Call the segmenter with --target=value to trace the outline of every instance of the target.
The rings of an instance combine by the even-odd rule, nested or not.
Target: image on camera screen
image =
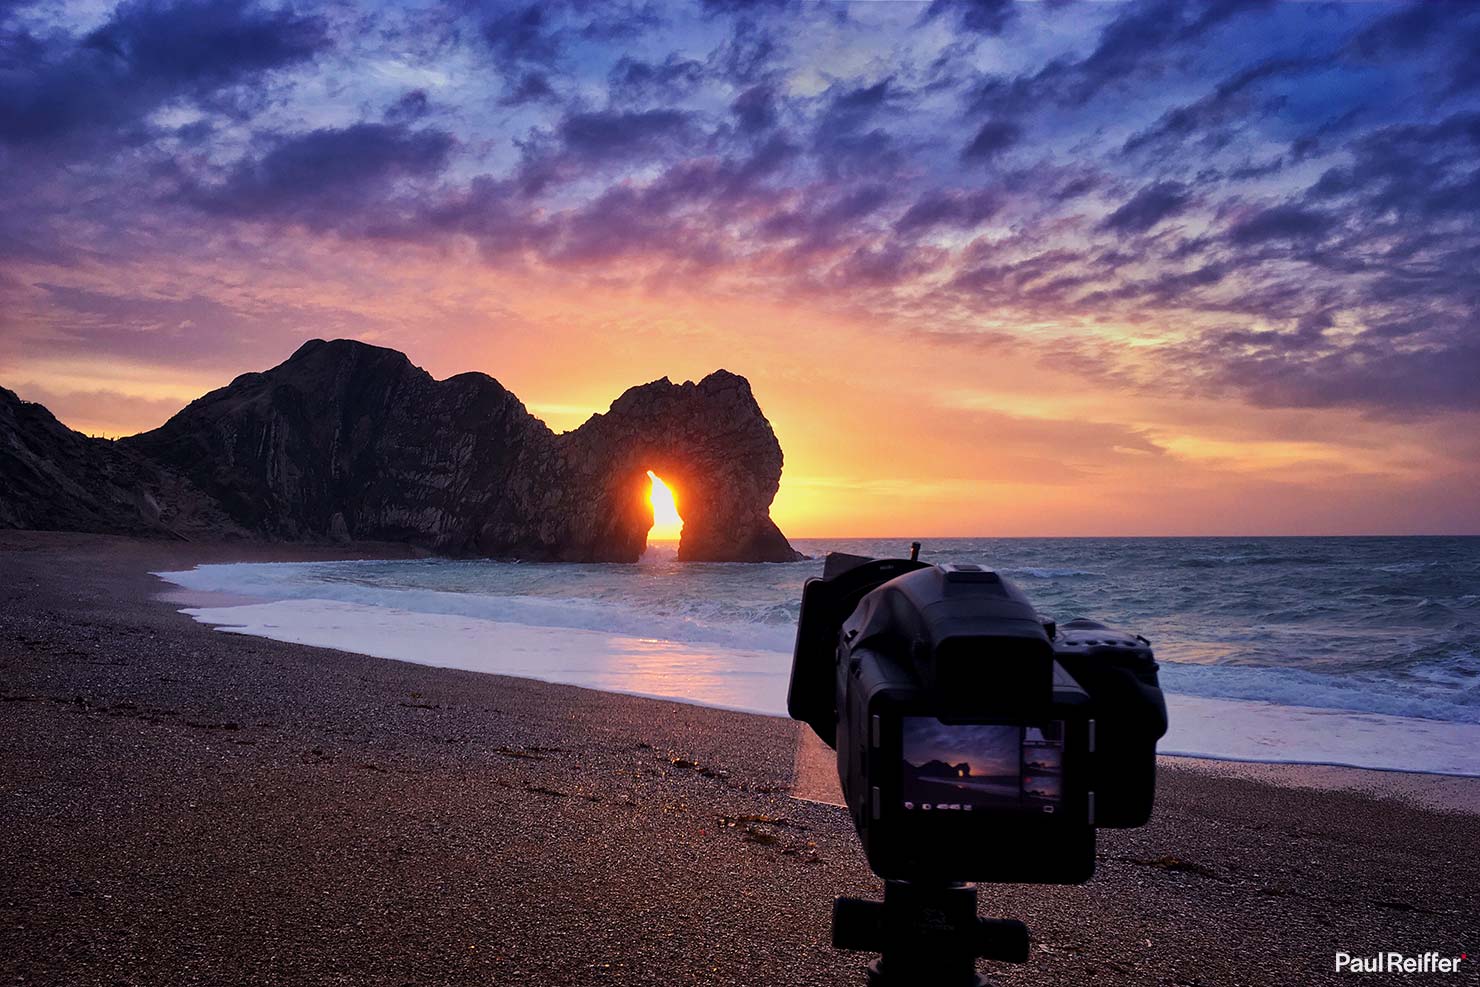
[[[1062,796],[1063,743],[1064,722],[1051,721],[1033,725],[1003,724],[949,724],[932,717],[903,717],[901,801],[906,812],[1027,811],[1053,813]]]

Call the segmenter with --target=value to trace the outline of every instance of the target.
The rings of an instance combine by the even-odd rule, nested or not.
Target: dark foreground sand
[[[87,536],[0,534],[0,983],[95,984],[862,984],[863,957],[832,952],[827,939],[831,897],[874,891],[843,810],[789,797],[798,727],[788,721],[349,655],[212,632],[152,597],[164,587],[145,571],[237,557],[285,557],[284,549],[166,545]],[[1479,818],[1355,792],[1295,788],[1164,761],[1157,817],[1144,831],[1102,833],[1098,879],[1079,888],[984,887],[984,913],[1026,918],[1036,937],[1027,967],[991,966],[1004,984],[1306,984],[1332,982],[1335,951],[1470,952],[1467,971],[1439,982],[1475,982],[1480,940]]]

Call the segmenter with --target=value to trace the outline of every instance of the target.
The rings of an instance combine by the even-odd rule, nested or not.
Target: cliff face
[[[562,486],[570,495],[559,513],[571,519],[579,541],[589,538],[597,556],[626,557],[640,552],[653,519],[646,471],[650,469],[671,485],[684,524],[678,559],[686,561],[794,561],[797,555],[769,516],[769,507],[777,491],[782,470],[782,450],[743,377],[717,370],[699,382],[676,385],[665,379],[629,389],[608,410],[557,439],[566,476]]]
[[[783,465],[780,447],[744,379],[720,370],[697,384],[659,381],[631,389],[580,428],[557,437],[492,377],[470,372],[438,382],[398,352],[347,340],[314,340],[275,369],[246,375],[190,404],[159,429],[113,443],[83,438],[31,404],[52,423],[44,429],[0,408],[0,454],[34,445],[20,483],[0,471],[0,525],[126,531],[171,530],[167,522],[185,516],[193,528],[293,540],[355,539],[411,542],[447,554],[567,561],[636,561],[652,522],[646,470],[657,472],[676,490],[685,524],[679,555],[684,560],[789,561],[797,557],[768,515]],[[142,490],[157,491],[158,517],[118,506]],[[124,483],[100,486],[106,496],[83,496],[96,478],[121,476]],[[58,513],[37,509],[50,498],[72,506]]]
[[[216,499],[240,525],[271,538],[408,541],[449,553],[482,552],[478,531],[510,506],[501,502],[529,445],[550,443],[554,436],[496,381],[482,374],[464,374],[439,383],[397,351],[346,341],[314,341],[307,343],[285,363],[266,372],[247,374],[191,403],[159,429],[120,441],[126,447],[183,474]]]
[[[205,536],[234,537],[247,535],[213,500],[177,474],[107,440],[89,438],[62,425],[43,405],[22,401],[13,392],[0,387],[0,527],[179,537]]]

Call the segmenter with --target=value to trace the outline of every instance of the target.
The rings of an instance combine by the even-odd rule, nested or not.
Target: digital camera
[[[872,869],[887,880],[1079,883],[1093,876],[1096,827],[1136,827],[1148,821],[1154,796],[1156,741],[1167,731],[1167,714],[1149,641],[1087,620],[1045,622],[1019,588],[993,570],[970,564],[931,565],[912,559],[873,559],[832,553],[822,575],[804,586],[788,703],[790,715],[809,724],[836,753],[844,797]]]

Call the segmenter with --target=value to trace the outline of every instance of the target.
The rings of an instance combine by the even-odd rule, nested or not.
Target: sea
[[[1256,538],[923,538],[923,560],[983,563],[1019,584],[1045,618],[1093,617],[1152,640],[1172,720],[1162,753],[1236,760],[1319,764],[1480,776],[1480,537],[1265,537]],[[828,551],[895,557],[908,553],[909,539],[793,540],[807,560],[789,564],[678,563],[674,543],[654,543],[638,564],[543,564],[444,559],[211,565],[157,575],[197,595],[184,612],[219,629],[427,664],[504,674],[782,716],[803,583],[819,574]]]

